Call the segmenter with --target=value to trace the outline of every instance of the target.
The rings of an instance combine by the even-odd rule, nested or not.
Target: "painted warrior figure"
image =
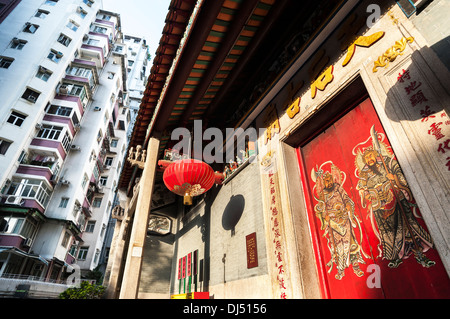
[[[417,218],[421,218],[416,214],[416,205],[411,203],[412,195],[400,167],[393,154],[389,152],[386,145],[378,140],[378,135],[372,126],[371,134],[372,144],[362,151],[353,152],[356,156],[357,176],[359,180],[356,188],[359,190],[363,208],[368,207],[368,211],[373,228],[380,241],[382,250],[378,247],[381,256],[389,261],[389,268],[396,268],[413,252],[418,263],[425,267],[433,266],[435,262],[428,259],[423,253],[433,246],[432,239],[429,233],[418,223]]]
[[[346,176],[333,163],[331,166],[331,174],[329,171],[323,172],[322,167],[325,163],[316,171],[312,171],[312,178],[316,183],[315,187],[319,198],[315,197],[319,204],[315,204],[315,211],[322,224],[320,229],[325,230],[325,234],[332,257],[330,261],[327,265],[330,273],[334,262],[337,269],[336,279],[340,280],[345,274],[345,269],[351,265],[355,274],[359,277],[363,276],[364,272],[360,269],[359,264],[365,262],[362,256],[368,257],[362,249],[361,245],[362,237],[358,242],[353,228],[360,227],[360,223],[354,212],[354,203],[342,186]]]

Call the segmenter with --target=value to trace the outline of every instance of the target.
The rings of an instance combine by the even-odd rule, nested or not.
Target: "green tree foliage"
[[[82,281],[79,287],[72,287],[61,293],[59,296],[60,299],[100,299],[105,291],[105,287],[87,282],[88,281]]]

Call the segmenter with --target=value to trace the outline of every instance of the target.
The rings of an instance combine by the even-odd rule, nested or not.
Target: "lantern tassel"
[[[193,200],[191,195],[188,194],[190,193],[186,193],[184,196],[184,200],[183,201],[184,205],[188,206],[192,205]]]

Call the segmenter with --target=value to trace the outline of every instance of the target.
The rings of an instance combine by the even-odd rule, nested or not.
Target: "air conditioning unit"
[[[70,184],[70,181],[62,179],[60,181],[59,179],[59,183],[62,185],[67,186]]]
[[[57,175],[52,175],[50,181],[52,183],[56,183],[54,184],[58,183],[59,179],[59,176]]]
[[[22,246],[30,248],[32,244],[33,240],[30,238],[26,238],[23,242]]]
[[[73,87],[73,85],[61,84],[58,89],[59,90],[57,90],[59,94],[63,94],[65,95],[69,94]]]
[[[81,150],[80,146],[72,144],[70,147],[71,150],[80,151]]]
[[[43,125],[39,123],[38,122],[35,126],[36,129],[41,130],[43,127]]]
[[[79,131],[81,128],[81,124],[75,124],[74,127],[75,131]]]
[[[31,96],[31,95],[26,98],[26,99],[31,102],[34,103],[35,103],[37,99],[35,96]]]
[[[39,66],[39,71],[43,73],[49,72],[48,71],[48,69],[42,66]]]
[[[22,201],[22,198],[20,196],[16,196],[12,195],[7,197],[6,202],[7,204],[16,205],[20,205]]]

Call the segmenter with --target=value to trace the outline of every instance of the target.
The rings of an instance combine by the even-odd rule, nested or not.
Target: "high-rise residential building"
[[[74,270],[81,269],[81,278],[89,278],[89,273],[97,267],[113,202],[119,174],[122,167],[127,141],[126,134],[130,121],[127,88],[127,46],[123,40],[120,15],[103,10],[101,1],[87,0],[24,0],[15,2],[15,8],[0,6],[0,93],[3,98],[0,107],[0,188],[1,192],[0,213],[0,290],[10,278],[25,278],[37,281],[62,281]]]
[[[127,101],[127,108],[123,108],[122,112],[126,113],[126,118],[129,123],[127,131],[127,143],[130,138],[138,113],[141,102],[144,94],[145,88],[150,71],[148,67],[149,60],[151,59],[146,39],[139,37],[124,34],[123,43],[127,46],[119,45],[115,47],[116,54],[123,54],[127,57],[124,61],[126,67],[122,68],[127,75],[126,80],[127,91],[124,94],[123,98]],[[108,261],[116,220],[110,216],[103,246],[100,256],[100,265],[99,270],[104,274]],[[117,194],[114,199],[112,207],[116,207],[121,204]],[[123,158],[122,165],[126,159],[127,158]]]
[[[146,42],[146,39],[134,36],[124,35],[124,42],[127,46],[127,79],[129,103],[130,115],[132,125],[130,125],[128,135],[131,135],[131,130],[136,119],[141,102],[145,89],[150,70],[147,66],[150,59],[149,47]]]
[[[136,299],[343,299],[450,299],[450,90],[449,28],[450,2],[445,0],[375,1],[341,0],[223,0],[172,0],[129,145],[130,151],[118,184],[121,206],[113,210],[117,223],[104,282],[107,298]],[[267,308],[255,306],[251,313],[266,313]],[[272,309],[273,313],[280,314],[288,303]]]

